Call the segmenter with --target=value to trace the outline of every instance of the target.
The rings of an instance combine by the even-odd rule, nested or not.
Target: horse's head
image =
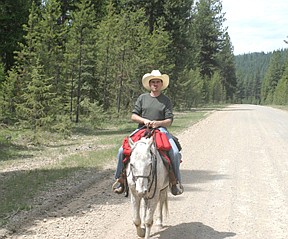
[[[135,184],[135,189],[137,193],[140,197],[146,195],[149,189],[148,187],[152,177],[152,173],[153,168],[152,163],[151,146],[153,149],[153,138],[146,138],[144,137],[135,143],[129,140],[132,151],[130,158],[130,178],[132,181],[133,187]]]

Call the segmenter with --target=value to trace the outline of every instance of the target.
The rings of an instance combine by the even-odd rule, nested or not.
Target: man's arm
[[[156,121],[152,121],[144,118],[136,114],[132,114],[131,118],[132,120],[133,121],[139,124],[142,124],[148,127],[156,128],[159,127],[165,127],[165,128],[169,127],[172,123],[172,119],[168,119]]]

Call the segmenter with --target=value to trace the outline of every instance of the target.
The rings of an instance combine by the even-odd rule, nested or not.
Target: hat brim
[[[169,84],[169,76],[165,74],[164,74],[160,76],[147,75],[149,76],[143,77],[142,82],[144,88],[150,91],[151,89],[149,84],[150,80],[155,79],[161,79],[163,83],[162,88],[161,86],[161,90],[163,90],[167,88]]]

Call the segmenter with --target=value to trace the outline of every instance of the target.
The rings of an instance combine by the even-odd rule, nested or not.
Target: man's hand
[[[143,121],[145,126],[148,127],[153,128],[166,127],[170,125],[171,124],[171,120],[168,119],[163,121],[159,121],[153,120],[153,121],[146,119]]]
[[[152,121],[147,119],[146,120],[145,118],[143,122],[146,127],[153,127],[151,125]]]
[[[159,121],[151,121],[150,123],[150,127],[155,128],[157,128],[161,126],[161,122]]]
[[[166,127],[166,128],[171,125],[172,121],[172,119],[158,120],[152,120],[146,119],[136,114],[132,114],[131,119],[135,122],[136,122],[142,125],[143,123],[146,127],[155,128],[162,127]]]
[[[154,121],[156,120],[151,121],[151,120],[146,119],[144,120],[144,124],[146,127],[153,128],[157,128],[161,126],[161,122],[159,121]]]

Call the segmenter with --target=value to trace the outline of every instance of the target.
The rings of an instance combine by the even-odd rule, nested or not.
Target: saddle
[[[168,156],[167,157],[167,153],[172,147],[165,133],[164,133],[157,129],[151,129],[153,130],[142,128],[144,129],[141,129],[131,136],[130,137],[134,143],[141,139],[143,137],[148,137],[146,138],[154,137],[156,147],[160,154],[164,157],[167,162],[166,163],[170,164],[170,160]],[[131,148],[129,142],[129,136],[125,137],[122,144],[124,157],[123,163],[125,164],[129,161],[131,153]]]

